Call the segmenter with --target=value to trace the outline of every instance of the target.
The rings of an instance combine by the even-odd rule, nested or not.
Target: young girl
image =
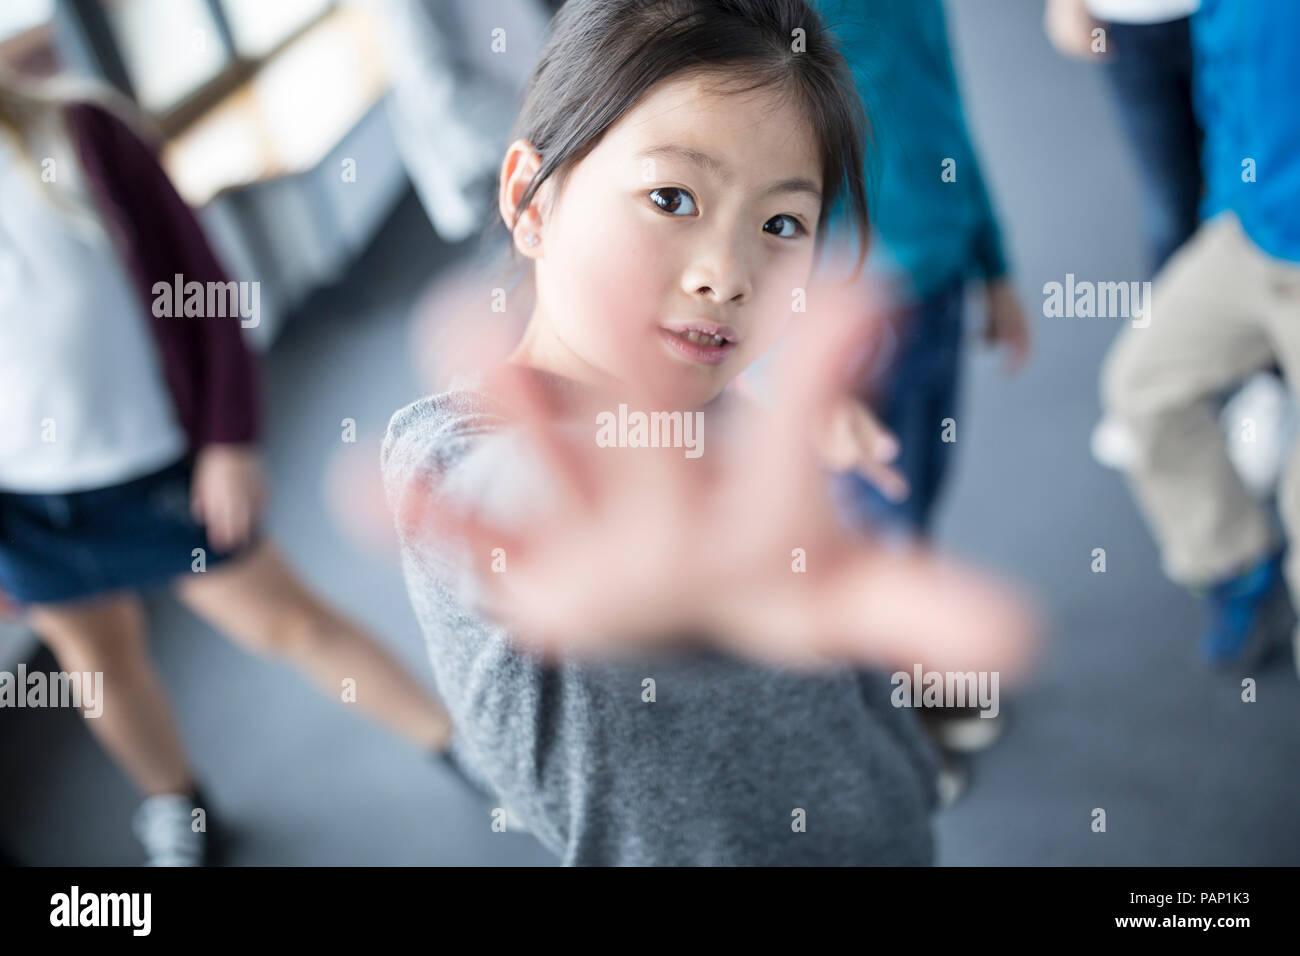
[[[452,729],[446,714],[369,635],[306,588],[257,525],[264,498],[256,441],[255,371],[235,318],[158,318],[151,306],[154,281],[225,281],[197,223],[144,144],[102,102],[0,76],[0,518],[0,604],[20,611],[67,672],[103,672],[103,714],[88,725],[146,797],[134,821],[152,864],[189,865],[214,859],[213,829],[195,831],[192,811],[204,805],[157,674],[147,658],[141,589],[167,583],[188,607],[249,650],[283,657],[334,697],[347,677],[356,680],[361,708],[425,748],[444,753]],[[206,569],[193,566],[198,548],[205,554]]]
[[[499,203],[516,249],[533,263],[536,298],[521,341],[481,386],[452,389],[402,408],[391,421],[381,460],[402,543],[404,571],[440,686],[458,727],[457,752],[566,864],[929,864],[936,761],[908,710],[892,705],[885,676],[808,666],[837,661],[1011,666],[1020,659],[1031,627],[1021,605],[983,581],[914,553],[886,554],[866,547],[836,522],[822,475],[806,451],[835,420],[844,356],[858,340],[823,303],[796,318],[787,398],[765,417],[726,386],[776,339],[807,286],[826,213],[842,189],[864,229],[862,106],[821,22],[802,0],[569,0],[555,19],[502,166]],[[698,416],[704,441],[693,459],[684,447],[605,447],[592,424],[629,411]]]

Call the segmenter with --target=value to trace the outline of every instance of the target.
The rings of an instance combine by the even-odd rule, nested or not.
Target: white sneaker
[[[1271,373],[1259,373],[1252,378],[1224,405],[1220,419],[1227,441],[1228,455],[1243,482],[1255,496],[1262,498],[1269,496],[1277,486],[1287,461],[1296,426],[1295,403],[1286,385]]]
[[[1090,445],[1091,454],[1096,461],[1106,467],[1122,471],[1128,470],[1137,459],[1136,444],[1127,427],[1119,420],[1105,416],[1094,428],[1091,434]]]
[[[194,797],[183,794],[164,794],[147,798],[136,811],[133,820],[133,831],[144,845],[148,857],[147,866],[203,866],[205,857],[206,833],[193,830]]]

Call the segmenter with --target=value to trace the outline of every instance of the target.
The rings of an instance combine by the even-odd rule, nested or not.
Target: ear
[[[501,214],[508,228],[513,224],[525,191],[540,169],[541,155],[528,140],[519,139],[510,145],[503,161],[500,179],[499,204]],[[535,195],[516,226],[512,239],[517,249],[527,258],[539,258],[542,249],[541,218],[541,190]]]

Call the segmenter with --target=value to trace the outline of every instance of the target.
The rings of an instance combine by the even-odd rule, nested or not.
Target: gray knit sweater
[[[845,669],[814,675],[763,666],[711,651],[633,661],[544,663],[514,648],[506,632],[472,612],[473,599],[447,547],[399,527],[404,575],[443,698],[458,728],[458,757],[567,865],[792,865],[931,864],[936,761],[911,712],[890,706],[888,677]],[[522,499],[536,503],[540,490],[521,497],[519,481],[534,465],[488,399],[474,390],[457,389],[417,401],[394,414],[380,456],[388,499],[396,512],[420,484],[508,519],[528,520],[516,507]]]

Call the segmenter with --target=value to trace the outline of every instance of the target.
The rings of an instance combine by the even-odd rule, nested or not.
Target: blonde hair
[[[47,182],[37,175],[37,151],[53,135],[68,145],[67,155],[76,158],[71,136],[64,117],[65,107],[78,103],[94,104],[112,113],[146,135],[156,134],[155,128],[127,99],[108,87],[70,76],[58,76],[46,79],[28,78],[0,65],[0,134],[7,137],[23,161],[24,169],[39,188],[38,193],[84,230],[88,228],[102,238],[103,232],[98,210],[67,186],[68,176]]]

